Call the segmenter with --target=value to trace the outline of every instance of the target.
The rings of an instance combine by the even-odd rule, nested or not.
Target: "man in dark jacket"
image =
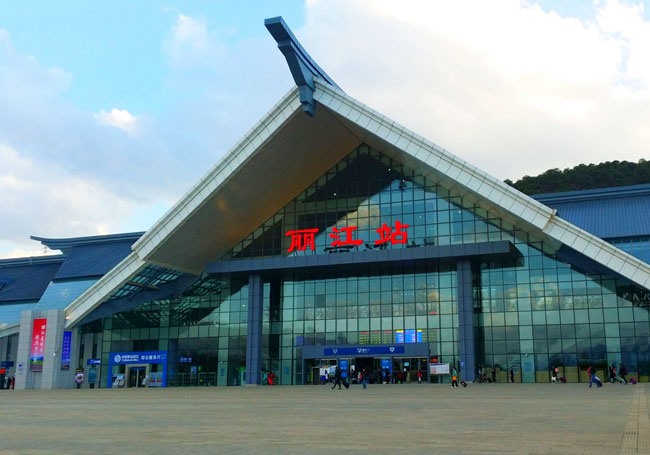
[[[333,390],[337,384],[340,390],[341,388],[342,382],[341,377],[342,379],[342,374],[340,368],[337,367],[335,373],[335,381],[333,386],[332,387]]]

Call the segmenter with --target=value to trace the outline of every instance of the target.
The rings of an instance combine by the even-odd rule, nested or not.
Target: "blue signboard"
[[[146,352],[135,352],[111,353],[108,361],[114,365],[137,364],[144,363],[142,364],[162,363],[166,363],[167,359],[167,351],[150,351]]]
[[[404,346],[360,346],[356,347],[328,348],[324,349],[324,356],[347,355],[372,355],[389,354],[387,355],[396,354],[403,354],[405,350]]]
[[[71,358],[71,343],[72,331],[64,331],[63,336],[61,356],[61,370],[69,370],[70,366]]]
[[[90,366],[101,365],[101,359],[87,359],[87,365]]]
[[[162,364],[162,387],[166,387],[167,371],[167,351],[145,351],[141,352],[114,352],[109,354],[109,373],[107,376],[107,389],[112,387],[113,366],[121,365],[144,364]]]
[[[2,367],[9,368],[14,366],[14,361],[3,361],[1,362],[0,363],[0,367]]]
[[[405,340],[404,330],[396,330],[395,333],[395,338],[396,336],[395,342],[399,344],[403,344]]]
[[[339,362],[339,367],[341,370],[343,379],[348,377],[348,367],[349,369],[348,360],[346,359],[341,359]]]
[[[180,363],[190,363],[192,362],[192,358],[190,357],[180,357],[179,360]]]

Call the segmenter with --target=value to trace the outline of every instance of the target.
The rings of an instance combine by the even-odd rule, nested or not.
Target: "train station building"
[[[585,381],[587,367],[624,363],[630,371],[650,376],[650,184],[529,197],[358,101],[341,89],[307,54],[280,18],[265,21],[285,58],[296,84],[201,180],[146,232],[63,239],[32,237],[61,255],[0,261],[0,361],[16,379],[16,388],[73,388],[76,369],[84,368],[84,387],[260,385],[271,370],[281,385],[318,383],[322,367],[337,364],[352,374],[360,369],[400,371],[409,382],[422,370],[429,381],[447,381],[447,376],[430,375],[432,364],[449,364],[471,381],[477,368],[497,369],[501,381],[512,366],[517,382],[548,382],[550,367],[558,367],[569,382]]]

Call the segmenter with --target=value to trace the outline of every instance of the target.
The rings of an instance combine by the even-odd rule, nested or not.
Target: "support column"
[[[43,389],[72,388],[74,384],[74,367],[79,360],[75,354],[78,350],[78,338],[76,334],[77,330],[72,328],[71,348],[72,346],[70,370],[61,370],[61,355],[63,335],[65,328],[65,315],[63,310],[51,309],[49,310],[40,310],[22,311],[21,318],[18,345],[16,357],[16,389]],[[30,371],[30,360],[33,320],[38,318],[43,318],[47,320],[44,347],[42,371]]]
[[[248,304],[247,341],[246,350],[246,385],[261,385],[262,347],[262,326],[263,310],[264,282],[260,273],[251,273],[249,277]]]
[[[457,261],[458,308],[459,332],[459,355],[461,364],[460,369],[460,376],[462,380],[469,381],[473,379],[476,367],[473,319],[472,284],[472,277],[471,264],[469,260],[465,259]]]

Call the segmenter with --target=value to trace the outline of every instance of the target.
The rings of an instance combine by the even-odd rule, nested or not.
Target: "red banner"
[[[46,318],[33,319],[33,327],[31,348],[30,361],[30,371],[42,371],[43,367],[44,351],[47,321]]]

